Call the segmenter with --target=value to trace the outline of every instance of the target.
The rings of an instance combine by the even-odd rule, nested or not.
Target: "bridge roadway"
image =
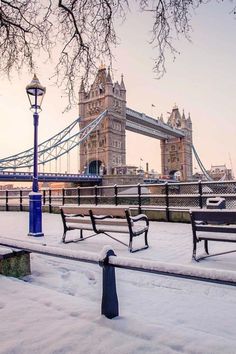
[[[127,130],[161,140],[166,140],[172,137],[180,138],[186,136],[182,130],[174,128],[166,124],[159,119],[155,119],[144,114],[129,108],[126,108],[126,130]]]
[[[57,173],[39,173],[38,176],[38,180],[41,182],[74,182],[100,184],[102,180],[102,177],[97,175],[87,175],[75,174],[67,173],[69,174]],[[28,182],[32,181],[33,177],[33,173],[29,172],[16,172],[0,171],[0,181],[23,181]]]

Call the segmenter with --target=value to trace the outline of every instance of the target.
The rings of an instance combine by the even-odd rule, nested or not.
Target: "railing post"
[[[118,204],[118,188],[116,184],[114,186],[114,200],[116,207]]]
[[[202,191],[202,184],[201,180],[199,180],[198,185],[199,200],[199,207],[202,208],[203,208],[203,204]]]
[[[77,204],[80,205],[80,187],[78,187],[77,190]]]
[[[63,187],[62,192],[62,205],[66,204],[65,203],[65,190]]]
[[[43,205],[47,204],[46,203],[46,191],[44,188],[43,193]]]
[[[98,203],[98,189],[96,184],[94,187],[94,200],[96,206]]]
[[[22,204],[23,200],[22,195],[23,197],[23,193],[21,189],[20,192],[20,211],[24,210],[23,209],[23,205]]]
[[[115,267],[110,265],[109,262],[109,257],[112,256],[116,256],[113,250],[109,249],[110,250],[105,250],[106,254],[102,255],[102,259],[99,261],[99,265],[103,268],[103,290],[102,295],[101,314],[110,319],[115,318],[113,317],[119,316],[119,306],[116,288]]]
[[[5,194],[6,200],[6,211],[10,210],[9,209],[8,202],[8,198],[9,192],[7,189]]]
[[[141,207],[141,185],[139,184],[137,185],[138,191],[138,207],[139,213],[140,215],[142,210]]]
[[[169,186],[168,182],[166,182],[165,187],[165,191],[166,207],[166,220],[169,221],[170,221],[169,206]]]
[[[51,205],[52,201],[52,197],[51,193],[52,193],[51,189],[49,189],[49,213],[52,213],[52,203]]]

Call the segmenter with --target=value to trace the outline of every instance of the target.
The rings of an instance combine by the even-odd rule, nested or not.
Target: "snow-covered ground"
[[[0,276],[0,353],[11,354],[49,354],[99,353],[103,354],[176,353],[236,353],[236,287],[213,284],[117,269],[117,288],[121,315],[111,321],[100,315],[101,297],[101,267],[95,265],[39,255],[31,254],[32,275],[21,280]],[[102,235],[81,242],[64,245],[60,244],[62,225],[60,216],[53,214],[43,214],[43,228],[47,245],[99,253],[104,245],[110,244],[118,256],[158,261],[204,268],[222,269],[226,272],[236,270],[236,253],[208,259],[198,263],[191,261],[192,241],[191,225],[187,224],[156,222],[150,222],[149,241],[151,248],[131,255],[124,246]],[[33,240],[27,236],[28,228],[28,214],[21,212],[0,212],[0,236],[23,240]],[[218,243],[211,243],[210,250],[215,251],[233,249],[235,245]],[[72,237],[76,236],[77,232],[71,232]],[[120,238],[126,239],[128,235],[124,235]],[[41,240],[32,239],[37,243]]]

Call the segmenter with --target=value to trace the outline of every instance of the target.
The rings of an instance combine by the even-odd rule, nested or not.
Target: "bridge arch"
[[[103,165],[101,160],[93,160],[89,163],[88,168],[88,173],[90,174],[94,174],[98,175],[102,174],[102,171],[101,170]]]
[[[182,174],[180,170],[176,169],[173,170],[172,169],[169,173],[170,178],[176,180],[180,181],[182,178]]]

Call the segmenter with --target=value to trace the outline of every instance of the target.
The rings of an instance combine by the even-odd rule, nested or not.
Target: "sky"
[[[116,268],[116,282],[119,305],[119,316],[110,320],[101,315],[102,280],[102,268],[97,265],[31,253],[31,274],[22,280],[0,275],[0,302],[1,324],[0,329],[1,339],[0,354],[14,353],[21,354],[37,353],[52,354],[102,354],[180,354],[230,354],[235,353],[236,337],[235,295],[236,287],[165,276]],[[119,261],[126,265],[144,265],[162,270],[218,278],[236,282],[235,265],[236,257],[235,253],[209,258],[200,262],[191,262],[192,247],[191,224],[158,222],[150,222],[149,238],[150,248],[141,252],[129,253],[127,247],[103,235],[78,242],[64,245],[60,243],[63,230],[60,214],[43,213],[44,247],[41,238],[28,238],[28,212],[0,212],[0,241],[17,242],[29,247],[38,247],[46,251],[50,248],[55,253],[98,259],[103,254],[102,250],[105,245],[113,249]],[[212,242],[210,249],[212,253],[234,248],[234,246],[220,242]],[[79,234],[72,230],[68,238],[77,238]],[[141,236],[134,239],[136,243],[144,241]],[[125,241],[126,235],[117,235],[119,239]],[[198,252],[202,251],[200,243]],[[4,252],[2,245],[0,251]]]
[[[114,51],[115,58],[113,75],[115,80],[119,80],[123,72],[127,93],[127,106],[158,118],[162,112],[165,120],[175,104],[179,107],[180,112],[190,113],[193,124],[193,137],[194,145],[204,165],[208,169],[213,165],[226,164],[228,168],[233,167],[235,175],[236,166],[235,139],[236,133],[235,116],[236,68],[235,64],[236,50],[235,34],[236,30],[236,20],[230,12],[233,3],[228,2],[218,3],[212,2],[196,10],[192,18],[192,27],[191,42],[181,38],[175,43],[180,53],[174,62],[171,57],[167,57],[167,72],[161,80],[156,79],[152,70],[155,51],[148,43],[150,39],[151,21],[150,16],[135,12],[128,13],[126,22],[117,26],[120,44]],[[29,104],[25,92],[25,86],[32,80],[32,75],[24,69],[21,75],[13,75],[11,81],[1,77],[0,89],[1,126],[0,135],[0,158],[22,151],[32,146],[33,142],[33,128],[32,115],[28,108]],[[77,106],[67,113],[62,113],[67,101],[62,96],[61,89],[54,86],[49,79],[53,71],[53,64],[45,64],[39,60],[37,73],[40,81],[47,89],[42,111],[40,115],[39,136],[39,141],[43,141],[56,133],[72,122],[78,115]],[[127,132],[126,138],[127,158],[127,163],[139,166],[140,162],[145,168],[145,163],[149,161],[149,167],[161,172],[160,141]],[[75,155],[71,160],[71,172],[75,172],[79,169]],[[194,167],[199,170],[194,161]]]

